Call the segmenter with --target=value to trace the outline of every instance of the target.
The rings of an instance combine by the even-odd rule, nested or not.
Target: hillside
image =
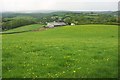
[[[32,78],[116,78],[118,74],[118,52],[118,26],[112,25],[77,25],[75,26],[69,26],[59,27],[42,31],[35,31],[22,33],[12,34],[6,34],[2,35],[2,39],[3,43],[2,42],[3,54],[3,58],[2,56],[3,62],[2,66],[3,68],[3,78]],[[12,31],[19,31],[19,29],[16,29]]]
[[[42,12],[20,13],[15,12],[17,13],[8,12],[10,13],[6,12],[8,13],[2,13],[2,30],[4,31],[19,27],[32,24],[39,24],[46,25],[47,23],[56,21],[57,22],[64,22],[68,25],[72,25],[70,24],[73,23],[76,25],[91,24],[103,24],[118,25],[119,23],[118,19],[117,12],[111,11],[93,11],[95,12],[88,11],[84,12],[86,11],[59,11],[53,12],[47,11],[49,12]]]
[[[23,26],[16,28],[5,31],[3,32],[6,33],[19,32],[29,31],[36,30],[42,27],[43,27],[43,25],[37,24],[34,24],[30,25]]]

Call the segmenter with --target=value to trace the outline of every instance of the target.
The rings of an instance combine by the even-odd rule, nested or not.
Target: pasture
[[[3,32],[21,32],[34,30],[38,29],[44,25],[36,24],[32,24],[34,25],[28,25],[16,28],[9,30]]]
[[[6,34],[2,35],[2,56],[3,78],[116,78],[118,74],[118,26],[112,25],[77,25],[75,26],[69,26],[59,27],[42,31],[36,31],[20,33],[12,34]],[[37,27],[41,25],[36,24],[38,25],[34,25],[34,27]],[[19,30],[21,29],[15,29],[15,31]],[[36,28],[31,28],[34,29]]]

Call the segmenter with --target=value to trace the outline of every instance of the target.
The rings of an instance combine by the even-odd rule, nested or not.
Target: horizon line
[[[115,12],[120,10],[26,10],[24,11],[0,11],[0,13],[10,12],[13,13],[11,12],[16,13],[36,13],[42,11],[46,11],[41,13],[44,13],[49,12],[47,13],[52,12],[58,12],[62,11],[75,12],[101,12],[106,11]]]

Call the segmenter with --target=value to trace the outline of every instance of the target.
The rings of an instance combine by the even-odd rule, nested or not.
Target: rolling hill
[[[2,37],[2,42],[3,40],[2,46],[3,52],[2,57],[3,61],[2,65],[3,69],[3,78],[117,78],[118,72],[118,50],[118,26],[114,25],[77,25],[75,26],[66,26],[54,28],[43,31],[36,31],[20,33],[12,34],[3,34]],[[13,31],[26,30],[28,26],[25,27],[17,28],[9,31]],[[37,29],[39,25],[32,25],[28,27],[30,27],[34,26]]]

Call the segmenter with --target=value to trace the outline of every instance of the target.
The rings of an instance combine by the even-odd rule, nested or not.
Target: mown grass
[[[118,39],[118,26],[112,25],[80,25],[76,26],[67,26],[50,29],[43,31],[33,32],[29,32],[16,34],[2,35],[3,45],[2,43],[3,53],[3,65],[2,63],[3,71],[3,78],[116,78],[118,74],[117,72],[118,68]]]

